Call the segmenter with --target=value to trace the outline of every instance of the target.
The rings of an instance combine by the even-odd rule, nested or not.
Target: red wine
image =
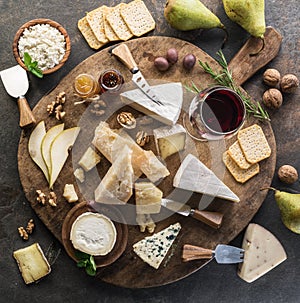
[[[202,121],[208,129],[213,132],[222,133],[229,133],[235,131],[242,123],[244,119],[245,113],[245,107],[241,98],[231,91],[224,88],[218,88],[208,93],[204,101],[199,103],[200,116]]]

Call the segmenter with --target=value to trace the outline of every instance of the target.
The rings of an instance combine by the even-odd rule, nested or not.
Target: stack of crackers
[[[123,2],[114,7],[108,7],[104,5],[86,14],[86,16],[78,21],[78,28],[91,48],[96,49],[100,48],[109,42],[114,41],[125,41],[135,36],[137,37],[141,36],[155,28],[155,21],[146,6],[142,0],[135,0],[127,4]]]
[[[259,173],[259,162],[267,158],[271,155],[271,149],[261,127],[256,124],[246,128],[239,131],[237,135],[237,141],[234,142],[223,155],[223,161],[230,172],[237,182],[244,183],[248,180],[254,176]]]

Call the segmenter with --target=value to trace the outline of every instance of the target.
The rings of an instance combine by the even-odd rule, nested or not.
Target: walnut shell
[[[299,86],[299,80],[295,75],[291,74],[287,74],[283,76],[280,82],[280,87],[282,92],[287,93],[294,93]]]
[[[268,69],[264,72],[263,77],[263,82],[267,85],[271,87],[275,87],[279,84],[281,77],[280,72],[278,70],[274,69]]]
[[[278,171],[278,177],[280,180],[281,181],[288,184],[291,184],[297,181],[298,179],[298,173],[296,169],[293,166],[289,165],[284,165],[280,167]]]
[[[263,101],[266,107],[270,108],[277,109],[282,105],[283,99],[282,93],[277,89],[276,88],[272,88],[265,91],[265,93],[263,95]]]

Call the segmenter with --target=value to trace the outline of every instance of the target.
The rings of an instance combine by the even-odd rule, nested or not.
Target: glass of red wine
[[[191,102],[188,115],[185,115],[184,121],[184,125],[189,135],[193,138],[200,141],[219,140],[233,136],[243,125],[246,115],[246,110],[244,102],[236,92],[229,88],[221,86],[214,86],[205,89],[196,95]]]

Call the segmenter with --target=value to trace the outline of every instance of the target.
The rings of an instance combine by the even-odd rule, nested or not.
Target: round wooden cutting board
[[[156,232],[179,221],[182,226],[180,233],[165,260],[157,270],[142,261],[132,250],[132,245],[149,234],[140,232],[137,225],[128,225],[128,241],[125,251],[115,263],[97,270],[97,279],[116,285],[131,288],[142,288],[163,285],[179,280],[194,272],[206,264],[209,260],[195,261],[185,263],[181,262],[181,252],[183,244],[187,243],[213,249],[219,243],[226,244],[235,238],[248,224],[260,207],[268,191],[259,191],[260,187],[266,187],[270,185],[274,174],[276,157],[276,143],[270,124],[251,119],[245,125],[257,123],[261,126],[272,150],[271,156],[260,163],[260,173],[244,184],[237,183],[224,167],[221,158],[225,149],[235,141],[236,137],[221,142],[217,141],[208,143],[194,142],[191,138],[187,138],[187,149],[179,155],[173,155],[165,162],[171,174],[159,186],[167,196],[173,190],[172,180],[184,156],[191,152],[210,168],[215,171],[222,171],[221,180],[239,196],[241,201],[237,203],[216,199],[209,205],[208,209],[224,213],[223,225],[217,230],[212,228],[190,217],[185,217],[175,214],[169,216],[157,223]],[[210,76],[204,73],[200,66],[196,64],[192,71],[186,71],[182,66],[182,58],[189,53],[193,53],[198,59],[208,63],[215,69],[221,69],[216,61],[196,46],[187,42],[173,38],[165,37],[145,37],[126,42],[141,70],[146,79],[158,81],[180,82],[185,86],[191,86],[193,82],[200,88],[204,88],[213,83]],[[58,207],[43,206],[36,201],[36,190],[40,189],[48,195],[50,190],[42,172],[32,160],[28,152],[28,141],[31,129],[23,131],[19,142],[18,161],[20,178],[26,197],[36,213],[57,239],[62,242],[62,226],[65,218],[74,205],[84,201],[87,197],[81,193],[80,188],[84,185],[78,185],[73,174],[77,161],[71,153],[53,188],[58,197]],[[80,121],[87,108],[86,104],[74,105],[78,99],[74,96],[73,85],[75,77],[81,73],[89,73],[97,77],[104,70],[108,68],[118,69],[124,77],[126,83],[131,80],[132,75],[117,59],[109,54],[108,49],[103,49],[85,60],[75,68],[59,83],[55,89],[41,99],[33,111],[38,122],[44,119],[47,131],[51,126],[61,123],[47,113],[47,105],[54,101],[57,95],[62,91],[66,92],[67,99],[64,108],[66,115],[63,121],[66,128],[76,126]],[[179,61],[166,72],[158,72],[153,64],[155,56],[165,56],[167,49],[174,47],[179,51]],[[74,184],[79,196],[79,202],[69,204],[62,196],[65,183]],[[108,161],[103,157],[95,170],[102,174],[106,172],[109,166]],[[74,150],[82,142],[92,140],[81,131],[73,148]],[[201,194],[192,194],[187,203],[195,207],[201,198]],[[183,110],[187,109],[191,99],[185,97]],[[111,115],[107,121],[113,126],[115,116]],[[136,115],[143,115],[128,107],[124,107]],[[102,118],[97,116],[94,121],[97,125]],[[95,124],[91,123],[91,135]],[[155,146],[150,144],[146,149]],[[178,122],[182,123],[182,115]]]

